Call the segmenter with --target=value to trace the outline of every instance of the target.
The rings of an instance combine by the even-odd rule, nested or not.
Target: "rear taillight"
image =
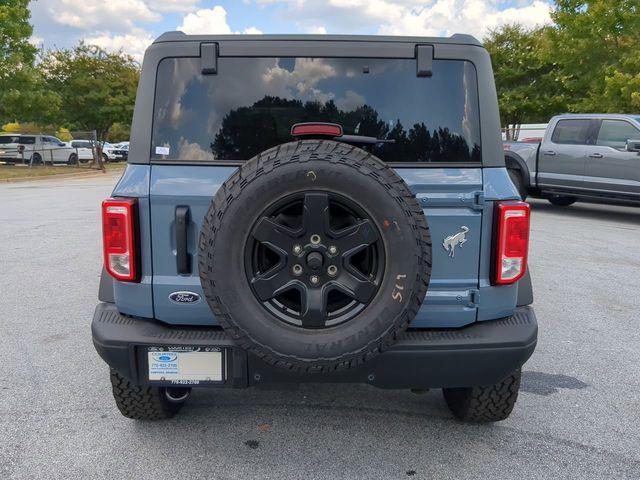
[[[530,217],[530,211],[529,204],[522,202],[505,202],[496,204],[495,218],[496,224],[494,241],[495,257],[493,280],[493,284],[510,284],[519,280],[526,272],[528,252]]]
[[[111,276],[120,281],[135,281],[139,279],[138,275],[137,260],[136,203],[136,199],[106,199],[102,204],[103,243],[105,268]]]

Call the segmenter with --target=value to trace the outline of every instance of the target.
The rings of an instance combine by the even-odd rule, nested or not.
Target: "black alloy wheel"
[[[273,316],[286,323],[303,328],[329,328],[351,320],[367,306],[378,290],[384,271],[385,253],[381,235],[368,214],[356,203],[338,194],[320,191],[293,194],[266,209],[253,227],[245,248],[245,270],[254,295]]]

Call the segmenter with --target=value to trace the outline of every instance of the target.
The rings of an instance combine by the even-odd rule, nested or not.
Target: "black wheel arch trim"
[[[517,302],[517,307],[531,305],[534,301],[532,284],[529,267],[524,276],[518,281]]]
[[[99,288],[98,295],[98,299],[102,302],[115,303],[113,278],[108,274],[106,270],[103,266],[100,278]]]
[[[531,177],[528,166],[522,157],[516,153],[512,152],[505,152],[505,162],[506,168],[509,168],[510,162],[515,162],[522,176],[522,179],[525,184],[524,186],[527,188],[531,188]]]

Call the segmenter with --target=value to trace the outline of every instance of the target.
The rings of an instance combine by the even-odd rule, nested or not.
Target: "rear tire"
[[[110,374],[112,387],[113,396],[117,406],[123,416],[137,420],[159,420],[171,418],[181,409],[186,400],[175,402],[169,400],[166,395],[166,388],[151,387],[138,385],[133,383],[112,369]]]
[[[38,165],[43,164],[42,158],[40,154],[36,153],[34,153],[32,157],[32,164],[34,165]]]
[[[75,154],[71,154],[67,162],[68,165],[76,165],[78,162],[78,156]]]
[[[517,400],[521,379],[521,370],[518,369],[502,381],[490,386],[459,388],[447,388],[443,389],[444,398],[449,408],[456,418],[464,422],[477,423],[486,423],[504,420],[511,414]]]
[[[568,196],[553,196],[548,198],[548,201],[552,204],[556,206],[567,206],[571,205],[577,201],[577,198]]]

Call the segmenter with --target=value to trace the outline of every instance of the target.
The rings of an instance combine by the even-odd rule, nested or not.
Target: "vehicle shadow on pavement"
[[[213,478],[463,478],[473,471],[483,475],[495,471],[521,471],[535,464],[537,472],[554,469],[554,455],[559,448],[577,461],[576,479],[596,469],[607,453],[577,443],[530,431],[526,426],[526,409],[516,409],[509,420],[494,424],[482,425],[464,424],[455,420],[449,412],[439,389],[418,395],[405,391],[386,391],[365,385],[307,384],[295,391],[243,390],[197,391],[176,418],[165,422],[131,422],[121,430],[135,447],[138,456],[170,473],[175,462],[180,465],[181,476],[197,475],[210,466]]]
[[[567,207],[554,206],[546,201],[540,200],[534,200],[530,202],[533,213],[542,212],[554,215],[574,218],[586,220],[606,221],[616,223],[634,225],[640,225],[640,207],[633,205],[609,204],[600,204],[579,202]]]

